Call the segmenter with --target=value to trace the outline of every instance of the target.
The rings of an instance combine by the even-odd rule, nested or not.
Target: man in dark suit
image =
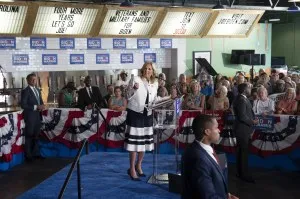
[[[237,142],[237,177],[244,181],[251,183],[255,183],[254,179],[251,176],[248,170],[249,143],[250,137],[253,132],[253,125],[259,123],[255,118],[252,108],[252,106],[248,98],[251,92],[250,85],[246,83],[241,83],[243,84],[238,85],[238,95],[234,102],[233,107],[235,115],[235,119],[234,130],[236,136]]]
[[[32,73],[27,76],[27,80],[28,86],[22,90],[21,95],[21,107],[23,110],[23,114],[25,125],[25,157],[27,161],[32,162],[35,158],[40,159],[44,159],[40,154],[38,143],[38,139],[40,131],[41,125],[41,111],[45,108],[42,100],[40,91],[35,87],[37,79],[35,74]]]
[[[222,170],[219,164],[219,160],[210,144],[216,144],[219,140],[220,136],[219,133],[218,124],[215,118],[211,116],[205,115],[198,115],[194,120],[192,124],[192,128],[195,135],[195,140],[192,144],[188,146],[184,153],[182,157],[182,172],[183,186],[182,199],[208,199],[212,198],[217,199],[238,199],[235,196],[228,193],[227,186]]]
[[[85,85],[85,87],[79,90],[78,93],[78,107],[83,110],[85,110],[85,108],[90,109],[92,109],[93,105],[93,104],[97,104],[99,108],[103,107],[103,103],[104,101],[100,92],[100,91],[99,87],[93,86],[91,86],[91,80],[90,76],[86,76],[84,81]]]

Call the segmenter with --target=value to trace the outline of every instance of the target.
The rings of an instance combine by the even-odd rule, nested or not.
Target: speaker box
[[[261,54],[261,64],[259,65],[265,65],[266,59],[266,55],[265,54]]]
[[[242,55],[240,58],[241,63],[245,64],[246,65],[261,65],[261,55],[259,54],[245,54],[247,55]]]

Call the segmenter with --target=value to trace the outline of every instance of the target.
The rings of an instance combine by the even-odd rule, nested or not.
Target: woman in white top
[[[153,130],[153,121],[152,110],[147,108],[157,100],[157,95],[158,83],[155,78],[155,70],[152,63],[145,63],[141,70],[141,76],[136,77],[132,77],[128,85],[128,89],[127,96],[128,100],[127,111],[126,125],[125,138],[125,149],[129,151],[130,157],[130,168],[127,172],[131,179],[137,181],[141,180],[137,176],[146,177],[142,170],[142,162],[144,155],[145,151],[151,151],[154,149]],[[136,154],[138,154],[138,159],[136,164]]]
[[[267,115],[273,114],[275,110],[275,102],[271,99],[268,98],[268,95],[267,90],[265,87],[261,86],[262,87],[259,87],[257,91],[258,97],[258,99],[254,100],[253,107],[254,114],[258,114]]]

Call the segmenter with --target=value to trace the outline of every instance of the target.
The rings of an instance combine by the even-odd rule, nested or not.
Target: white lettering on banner
[[[149,32],[156,17],[159,11],[132,10],[109,10],[107,14],[99,34],[127,35],[145,35]]]

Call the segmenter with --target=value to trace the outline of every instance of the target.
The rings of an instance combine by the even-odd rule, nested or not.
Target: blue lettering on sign
[[[75,42],[74,38],[60,38],[60,49],[74,49],[75,47]]]
[[[150,48],[150,40],[148,39],[137,39],[137,48],[141,48],[139,49],[146,48]]]
[[[16,54],[12,55],[12,65],[29,65],[29,55],[27,54]]]
[[[126,48],[126,39],[113,39],[113,48],[118,49],[122,49]]]
[[[84,54],[70,54],[70,64],[84,64]]]
[[[161,48],[172,48],[172,39],[160,39],[160,44]]]
[[[110,63],[110,59],[109,54],[96,54],[96,64],[109,64]]]
[[[45,65],[57,65],[58,61],[57,60],[57,54],[43,54],[42,57],[42,64]]]
[[[14,37],[6,37],[4,38],[0,38],[0,49],[15,49],[16,47],[16,38]]]
[[[30,38],[30,48],[33,49],[45,49],[47,48],[46,39],[47,38]]]
[[[101,39],[99,38],[87,38],[87,48],[90,49],[101,49]]]
[[[156,63],[156,53],[144,53],[144,62],[151,62]]]
[[[125,54],[121,54],[121,63],[133,63],[134,62],[133,59],[133,54],[131,53],[127,53]]]

